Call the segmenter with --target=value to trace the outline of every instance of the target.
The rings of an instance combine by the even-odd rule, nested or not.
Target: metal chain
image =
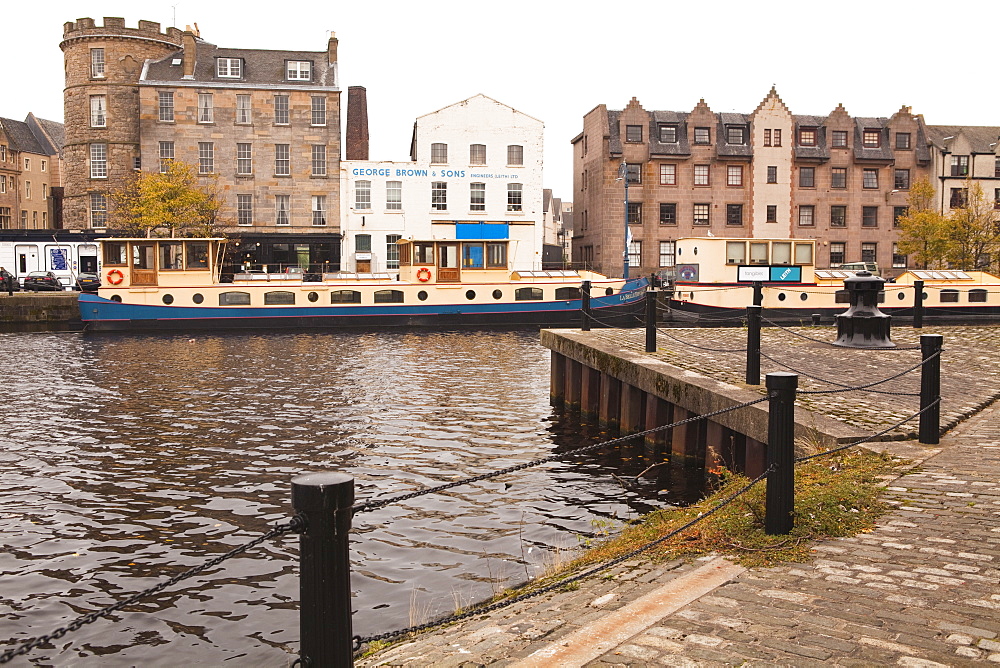
[[[766,396],[761,398],[701,415],[694,416],[669,424],[638,432],[614,439],[515,465],[502,469],[457,481],[447,483],[400,495],[379,501],[371,501],[355,505],[353,509],[355,514],[373,511],[393,504],[422,496],[489,479],[543,464],[559,461],[567,457],[583,454],[605,447],[618,444],[629,440],[722,414],[757,404],[767,400]]]
[[[702,346],[685,341],[670,334],[662,328],[657,328],[657,332],[662,334],[684,345],[699,349],[713,352],[734,353],[744,353],[748,350],[746,348],[738,349],[719,349]]]
[[[357,636],[353,638],[356,652],[363,644],[381,640],[385,640],[455,622],[474,616],[482,615],[552,591],[597,574],[647,551],[676,536],[709,517],[748,491],[766,477],[772,471],[773,465],[748,484],[725,499],[709,510],[702,513],[675,530],[639,548],[596,567],[562,580],[545,586],[531,592],[483,606],[474,608],[445,618],[398,630],[370,636]]]
[[[818,339],[804,335],[767,318],[762,318],[763,321],[773,326],[783,330],[795,336],[818,343],[830,346],[835,346],[835,343]],[[890,352],[912,350],[920,349],[920,345],[903,347],[876,349],[867,349],[875,352],[890,351]]]
[[[302,530],[305,526],[304,516],[298,515],[289,522],[275,527],[263,535],[212,559],[199,566],[190,569],[152,587],[104,608],[79,617],[68,624],[50,633],[33,639],[16,648],[0,654],[0,664],[6,663],[17,656],[23,655],[37,647],[62,637],[69,632],[77,630],[86,625],[120,610],[142,599],[159,592],[183,580],[199,574],[217,565],[230,558],[247,551],[272,538],[291,532]]]
[[[942,350],[940,349],[917,364],[892,376],[885,379],[862,385],[853,387],[849,387],[832,381],[823,381],[831,384],[838,385],[846,389],[834,390],[797,390],[797,394],[828,394],[866,389],[878,385],[897,379],[920,368],[927,362],[940,356]],[[920,396],[920,393],[898,393],[874,390],[873,392],[901,396]],[[767,358],[773,362],[780,364],[769,357]],[[810,376],[808,377],[818,380],[823,380]]]

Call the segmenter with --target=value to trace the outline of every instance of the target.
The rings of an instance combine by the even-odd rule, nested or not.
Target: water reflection
[[[537,344],[537,332],[398,332],[129,336],[40,333],[0,333],[10,398],[0,415],[0,642],[6,648],[139,591],[249,540],[289,517],[289,479],[302,471],[340,469],[356,477],[359,498],[381,498],[509,466],[607,437],[570,419],[554,417],[548,403],[548,352]],[[419,622],[488,596],[496,586],[524,581],[563,557],[609,519],[624,520],[691,492],[680,482],[649,481],[627,490],[608,473],[635,474],[648,464],[640,447],[535,468],[408,501],[356,517],[353,541],[356,634],[378,633]],[[240,663],[281,665],[297,648],[297,536],[286,536],[75,633],[31,655],[40,664],[63,664],[98,655],[113,663]]]

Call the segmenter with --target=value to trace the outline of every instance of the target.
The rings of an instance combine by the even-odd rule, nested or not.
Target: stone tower
[[[172,27],[161,33],[159,22],[139,21],[138,28],[126,28],[124,18],[105,17],[103,27],[88,17],[64,24],[64,38],[60,45],[65,61],[64,118],[65,128],[64,227],[74,229],[93,228],[92,222],[100,222],[100,206],[106,206],[106,195],[120,186],[128,175],[139,166],[139,80],[145,59],[161,59],[179,50],[182,44],[182,31]]]

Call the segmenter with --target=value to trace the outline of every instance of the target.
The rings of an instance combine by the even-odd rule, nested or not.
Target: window
[[[637,267],[641,266],[641,241],[635,240],[628,244],[628,263],[630,267]]]
[[[863,169],[863,188],[868,189],[878,189],[878,169]]]
[[[239,175],[248,175],[252,174],[252,148],[250,143],[236,143],[237,152],[237,158],[236,173]]]
[[[994,188],[994,210],[1000,210],[1000,188]]]
[[[93,48],[90,50],[91,60],[91,78],[106,78],[105,61],[105,53],[103,48]]]
[[[107,167],[107,144],[103,143],[90,144],[90,178],[107,178],[108,174]]]
[[[22,209],[20,217],[20,225],[22,229],[27,229],[27,216],[28,212]]]
[[[518,212],[522,211],[522,184],[518,183],[511,183],[507,185],[507,212]]]
[[[743,204],[726,204],[727,214],[727,225],[733,225],[738,226],[743,224]]]
[[[777,166],[767,166],[767,183],[777,183]]]
[[[216,62],[217,66],[217,77],[224,78],[240,78],[242,75],[242,61],[238,58],[217,58]]]
[[[906,150],[911,148],[911,134],[909,133],[897,132],[895,136],[895,148],[901,150]]]
[[[311,99],[311,126],[324,126],[328,123],[326,119],[327,113],[327,98],[324,96],[313,96]]]
[[[295,293],[290,291],[269,291],[264,294],[264,305],[295,305]]]
[[[101,193],[90,193],[90,217],[91,227],[96,228],[104,228],[107,224],[107,196]]]
[[[846,242],[830,242],[830,267],[837,267],[844,263],[846,252]]]
[[[791,246],[791,242],[773,242],[771,251],[772,255],[771,260],[772,264],[779,265],[789,265],[792,263]]]
[[[746,264],[746,242],[740,241],[736,242],[730,241],[726,243],[726,264]]]
[[[675,266],[675,241],[661,241],[659,244],[659,267],[671,267]]]
[[[693,225],[710,225],[710,204],[706,203],[693,204]]]
[[[676,185],[676,165],[672,164],[660,164],[660,185]]]
[[[175,149],[173,141],[159,141],[159,169],[160,173],[165,173],[168,171],[170,163],[175,159]]]
[[[706,145],[710,143],[710,128],[704,127],[696,127],[694,130],[694,143],[700,145]]]
[[[0,175],[0,194],[7,193],[7,175]]]
[[[845,189],[847,186],[847,169],[836,167],[831,169],[831,187],[837,189]]]
[[[810,188],[815,187],[815,167],[800,167],[799,172],[799,188]]]
[[[199,174],[209,174],[214,173],[214,142],[198,142],[199,162]]]
[[[951,158],[951,176],[962,176],[960,177],[968,176],[969,172],[969,155],[953,155]]]
[[[765,129],[763,137],[763,145],[766,147],[770,147],[772,142],[771,135],[771,129]]]
[[[247,94],[238,94],[236,97],[236,117],[235,122],[238,124],[248,124],[252,122],[251,101],[251,95]]]
[[[494,242],[486,244],[486,266],[489,268],[507,268],[507,242]]]
[[[880,138],[881,132],[876,129],[865,129],[863,132],[863,148],[880,148]]]
[[[861,262],[870,262],[874,263],[877,262],[877,243],[873,242],[866,242],[861,244]]]
[[[431,143],[431,164],[444,164],[448,162],[447,148],[447,144],[443,143]]]
[[[90,97],[90,123],[91,127],[106,127],[106,95],[95,95]]]
[[[910,169],[894,169],[894,188],[897,190],[909,190],[910,186]]]
[[[401,196],[402,190],[402,181],[386,181],[386,210],[402,210],[402,200]]]
[[[366,210],[371,208],[371,181],[367,180],[359,180],[355,182],[355,209]]]
[[[900,227],[900,218],[907,215],[908,211],[908,206],[897,206],[893,208],[893,227]]]
[[[799,145],[804,146],[816,146],[816,128],[801,128],[799,131]]]
[[[30,201],[31,197],[31,182],[29,181],[25,181],[25,199]]]
[[[773,129],[773,146],[777,147],[781,147],[782,143],[782,133],[781,129]]]
[[[40,170],[45,173],[47,164],[46,160],[41,160],[40,163]]]
[[[841,130],[832,130],[832,146],[836,148],[846,148],[848,145],[848,132]]]
[[[327,149],[326,145],[312,145],[311,150],[311,175],[315,177],[323,177],[327,176]]]
[[[313,226],[324,226],[327,224],[326,219],[326,195],[312,195],[312,222]]]
[[[23,160],[24,166],[24,170],[26,171],[30,171],[30,158],[24,158]]]
[[[802,227],[811,227],[815,225],[814,211],[815,207],[812,205],[801,205],[799,208],[798,224]]]
[[[626,125],[626,142],[631,143],[641,143],[643,140],[643,129],[641,125]]]
[[[238,291],[227,291],[219,294],[219,306],[249,306],[251,302],[250,294],[248,292]]]
[[[743,186],[743,167],[740,165],[727,165],[727,186]]]
[[[198,123],[214,123],[214,101],[212,93],[198,93]]]
[[[275,195],[275,225],[290,225],[290,195]]]
[[[982,289],[970,289],[968,295],[968,302],[987,302],[988,296],[988,290]],[[904,267],[905,265],[905,260],[906,256],[902,256],[904,260]]]
[[[402,237],[398,234],[388,234],[386,237],[386,269],[399,269],[399,247],[397,243]]]
[[[158,94],[158,105],[159,121],[170,122],[174,122],[174,93],[167,91],[160,91]]]
[[[892,246],[892,268],[906,268],[907,264],[907,256],[899,253],[898,244],[894,242]]]
[[[519,301],[536,300],[543,300],[543,290],[540,288],[517,288],[515,291],[515,300]]]
[[[11,207],[0,207],[0,229],[8,229],[12,228],[11,213]]]
[[[745,138],[745,128],[741,126],[727,126],[727,143],[731,145],[742,145],[746,143]]]
[[[630,224],[642,225],[642,207],[641,203],[635,202],[628,202],[627,221]]]
[[[659,208],[660,213],[659,218],[660,225],[677,225],[677,203],[660,203]]]
[[[294,80],[307,81],[311,80],[311,61],[287,61],[286,68],[286,76],[287,80]]]
[[[470,211],[485,211],[485,195],[486,183],[470,183]]]
[[[289,97],[286,95],[275,95],[274,100],[274,123],[280,125],[286,125],[290,123],[289,108]]]
[[[999,156],[995,158],[995,172],[994,176],[1000,178],[1000,156]],[[0,150],[2,150],[2,147],[0,147]],[[1,153],[0,153],[1,156],[3,154]]]
[[[509,145],[507,148],[507,164],[510,166],[519,166],[523,165],[523,146],[519,145]]]
[[[694,165],[694,185],[709,185],[710,171],[710,165]]]
[[[950,208],[966,208],[968,198],[967,193],[967,189],[963,188],[951,188],[950,205],[949,203]]]
[[[662,124],[658,126],[659,134],[659,141],[662,143],[677,143],[677,125]]]
[[[372,248],[371,241],[371,234],[357,234],[355,237],[355,252],[371,252]]]
[[[439,211],[447,211],[447,182],[433,182],[431,192],[432,210]]]
[[[483,144],[472,144],[470,147],[470,165],[486,165],[486,146]]]
[[[49,194],[48,191],[48,185],[43,183],[42,186],[42,193],[43,199],[48,199]]]
[[[874,206],[863,206],[862,227],[877,227],[878,221],[878,207]]]
[[[361,303],[361,294],[359,291],[349,290],[335,290],[331,292],[331,303]]]
[[[777,205],[766,205],[766,222],[777,222]]]
[[[246,226],[252,225],[253,220],[252,201],[252,195],[246,194],[237,194],[237,225]]]
[[[831,227],[846,227],[846,213],[847,207],[843,205],[831,205],[830,224]]]
[[[642,181],[642,164],[630,163],[626,165],[626,173],[627,183],[632,184],[640,184]]]
[[[275,144],[275,161],[274,174],[277,176],[285,176],[290,175],[290,144]]]

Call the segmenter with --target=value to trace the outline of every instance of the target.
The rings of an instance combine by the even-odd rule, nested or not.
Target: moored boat
[[[326,328],[428,326],[442,327],[493,326],[509,327],[574,325],[580,322],[581,284],[589,280],[592,307],[598,323],[632,325],[649,281],[645,278],[627,281],[584,270],[535,271],[511,270],[508,261],[508,241],[399,240],[399,272],[363,273],[331,272],[310,273],[294,266],[275,273],[267,267],[222,276],[225,238],[102,238],[102,285],[96,294],[80,294],[80,315],[89,330],[180,330],[214,328]]]

